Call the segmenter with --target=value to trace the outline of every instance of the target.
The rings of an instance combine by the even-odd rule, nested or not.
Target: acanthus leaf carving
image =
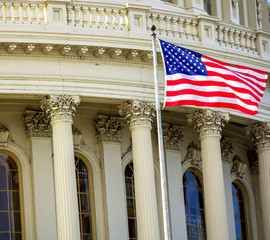
[[[250,135],[255,145],[257,150],[268,149],[270,148],[270,122],[266,122],[262,123],[257,123],[252,126],[249,132]]]
[[[252,175],[258,174],[259,173],[258,160],[258,156],[256,152],[257,151],[249,151],[248,153],[249,167],[251,176]]]
[[[72,126],[73,142],[73,144],[75,149],[80,149],[80,145],[83,143],[82,139],[82,135],[81,131],[77,128],[73,126]]]
[[[0,123],[0,147],[7,147],[8,141],[10,140],[9,131],[5,126]]]
[[[221,146],[221,153],[222,161],[229,163],[231,163],[230,154],[234,151],[232,151],[233,149],[232,144],[227,137],[223,137],[221,140],[220,144]]]
[[[165,148],[170,150],[181,151],[181,143],[183,139],[182,131],[180,127],[178,126],[172,125],[165,123],[161,125],[163,126],[163,132],[164,146]]]
[[[188,145],[187,150],[187,152],[183,162],[190,160],[191,160],[191,164],[195,166],[200,166],[202,162],[201,157],[201,151],[200,147],[198,147],[193,141]]]
[[[240,178],[243,178],[245,176],[246,164],[242,162],[242,161],[238,155],[235,155],[233,158],[232,164],[231,173],[236,173],[236,176]]]

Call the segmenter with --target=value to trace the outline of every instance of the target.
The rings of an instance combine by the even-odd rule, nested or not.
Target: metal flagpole
[[[170,223],[168,205],[167,187],[166,176],[166,172],[164,156],[163,140],[162,125],[161,117],[160,100],[159,93],[158,72],[157,62],[156,47],[156,35],[154,31],[156,30],[156,26],[152,25],[151,29],[152,33],[152,37],[153,59],[154,66],[155,88],[155,93],[156,107],[157,125],[158,135],[159,155],[160,169],[161,183],[162,203],[163,217],[164,239],[165,240],[169,240],[171,239],[170,234]]]

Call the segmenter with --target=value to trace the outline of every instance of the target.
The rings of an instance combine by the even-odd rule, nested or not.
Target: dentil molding
[[[72,117],[75,115],[76,111],[76,106],[80,104],[80,100],[79,96],[59,95],[51,95],[44,97],[41,101],[41,109],[46,112],[46,113],[51,119],[51,121],[65,120],[72,121]]]
[[[120,143],[121,141],[121,134],[123,130],[124,126],[122,119],[116,117],[99,115],[97,120],[94,121],[94,125],[96,130],[96,135],[98,142],[106,141],[109,142],[116,142]]]
[[[119,111],[120,115],[124,117],[130,125],[130,129],[131,128],[135,126],[150,126],[150,128],[155,115],[155,107],[153,103],[145,101],[131,100],[124,102],[123,104],[119,106]]]
[[[48,117],[45,112],[41,111],[36,111],[26,110],[24,114],[23,118],[25,122],[25,131],[27,135],[28,138],[33,137],[52,137],[52,134],[50,122]]]
[[[188,117],[188,122],[194,126],[195,130],[199,133],[200,137],[208,136],[209,135],[221,137],[222,126],[223,128],[225,124],[225,123],[229,121],[229,114],[227,113],[222,113],[218,111],[215,111],[207,109],[202,109],[204,110],[199,110],[194,112],[193,114],[189,114]]]

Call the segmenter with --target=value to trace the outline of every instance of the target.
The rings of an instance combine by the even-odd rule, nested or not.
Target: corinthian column
[[[75,107],[79,104],[80,100],[78,96],[74,97],[65,95],[58,96],[52,95],[44,98],[41,102],[41,108],[47,113],[51,120],[53,135],[54,163],[55,188],[56,202],[57,227],[58,235],[58,240],[80,240],[80,231],[78,209],[77,191],[76,182],[74,157],[72,127],[72,116],[74,116],[76,110]]]
[[[266,122],[259,124],[254,124],[250,131],[256,146],[257,154],[258,152],[259,170],[259,177],[260,189],[261,201],[263,220],[264,236],[267,240],[270,235],[270,192],[269,188],[270,178],[270,122]]]
[[[220,143],[221,135],[222,126],[223,128],[225,121],[229,119],[229,115],[205,109],[207,110],[200,110],[189,116],[189,121],[191,121],[199,134],[201,143],[203,173],[204,197],[206,221],[207,239],[210,240],[229,240],[229,234],[226,207],[226,203],[223,174]]]
[[[126,102],[120,106],[120,114],[125,117],[130,124],[130,128],[132,135],[133,157],[134,169],[135,189],[136,203],[137,223],[138,239],[143,240],[159,240],[160,238],[158,222],[157,205],[154,171],[151,135],[151,125],[154,115],[154,104],[147,102],[142,102],[133,100]]]

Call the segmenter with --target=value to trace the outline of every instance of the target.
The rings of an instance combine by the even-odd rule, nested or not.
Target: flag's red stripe
[[[228,103],[215,102],[207,103],[194,100],[178,100],[180,101],[170,102],[166,102],[165,106],[171,106],[184,105],[188,105],[206,107],[217,107],[228,108],[238,110],[247,114],[254,115],[258,112],[257,111],[253,111],[236,104]]]
[[[260,98],[251,91],[248,90],[248,89],[237,87],[231,86],[225,83],[225,82],[207,81],[197,81],[186,79],[181,79],[177,80],[167,80],[167,86],[174,86],[184,84],[190,84],[192,85],[205,87],[210,86],[226,87],[234,90],[240,93],[245,93],[251,95],[258,101],[260,101],[261,98]],[[262,96],[262,94],[259,95]]]
[[[267,74],[267,72],[266,72],[252,68],[244,66],[233,66],[229,64],[223,62],[216,59],[214,59],[210,57],[203,55],[201,56],[203,57],[210,60],[225,66],[233,67],[241,69],[250,70],[251,70],[260,74]]]
[[[203,97],[218,97],[223,98],[221,97],[227,98],[238,99],[242,101],[244,103],[250,105],[258,106],[258,102],[255,102],[250,100],[244,99],[240,97],[233,93],[227,92],[216,91],[206,92],[199,91],[191,89],[183,89],[185,90],[173,91],[167,91],[166,94],[167,97],[172,97],[180,95],[195,95]]]

